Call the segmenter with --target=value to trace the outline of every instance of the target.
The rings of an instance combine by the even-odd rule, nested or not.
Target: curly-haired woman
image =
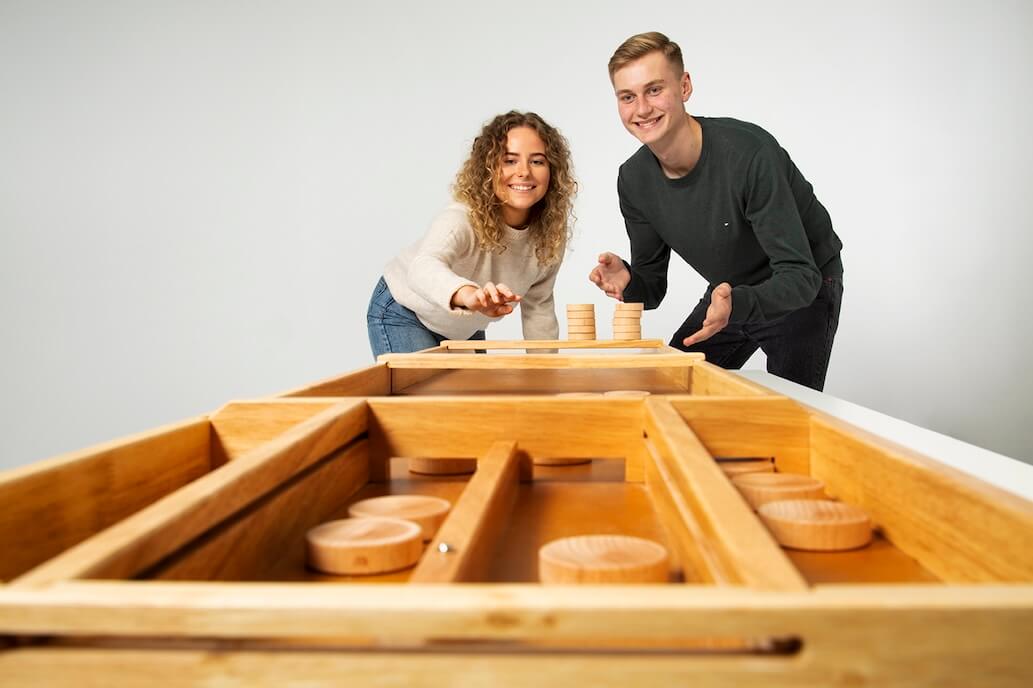
[[[366,317],[372,354],[411,352],[436,346],[446,339],[483,340],[486,325],[512,312],[520,304],[524,339],[556,339],[559,333],[552,291],[569,235],[575,186],[568,144],[560,133],[536,114],[512,111],[491,119],[474,141],[470,155],[458,173],[453,189],[456,200],[436,217],[424,238],[391,261],[374,290]]]

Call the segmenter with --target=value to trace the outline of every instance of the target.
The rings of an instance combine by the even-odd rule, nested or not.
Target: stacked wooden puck
[[[567,304],[567,314],[568,340],[596,340],[595,313],[593,304]]]
[[[613,324],[613,340],[637,340],[642,338],[641,329],[641,320],[643,307],[643,303],[617,303],[614,313]]]

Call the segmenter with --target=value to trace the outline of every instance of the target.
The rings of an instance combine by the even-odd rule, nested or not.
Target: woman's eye
[[[540,166],[543,166],[547,164],[547,161],[542,159],[536,159],[532,161],[532,164]]]

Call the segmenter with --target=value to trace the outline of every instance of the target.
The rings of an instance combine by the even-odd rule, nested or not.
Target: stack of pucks
[[[592,340],[596,339],[595,315],[593,304],[567,304],[567,313],[568,340]]]
[[[614,313],[613,326],[613,340],[636,340],[641,339],[641,319],[643,307],[643,303],[617,303]]]

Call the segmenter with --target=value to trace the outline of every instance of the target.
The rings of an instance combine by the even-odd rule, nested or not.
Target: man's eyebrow
[[[649,82],[642,86],[643,90],[659,84],[663,84],[665,80],[661,79],[656,79]],[[634,91],[630,89],[621,89],[616,92],[618,95],[626,93],[634,94]]]

